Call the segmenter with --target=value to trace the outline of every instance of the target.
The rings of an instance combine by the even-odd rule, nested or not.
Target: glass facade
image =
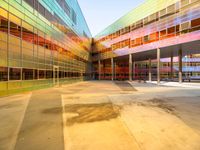
[[[200,0],[168,0],[167,2],[163,0],[147,0],[141,5],[124,16],[108,27],[92,39],[90,32],[77,0],[1,0],[0,5],[0,95],[5,95],[42,88],[49,87],[56,85],[89,79],[93,76],[93,79],[120,80],[137,79],[147,80],[151,76],[152,80],[160,78],[163,80],[175,80],[181,76],[183,80],[200,80]]]
[[[94,64],[93,71],[93,78],[98,79],[107,79],[126,80],[131,78],[134,79],[143,79],[145,80],[149,78],[149,72],[151,71],[152,80],[157,78],[158,62],[156,50],[160,48],[159,64],[160,76],[162,80],[167,80],[172,79],[176,80],[181,72],[184,80],[189,79],[200,80],[200,49],[198,45],[200,44],[200,0],[171,0],[167,1],[159,0],[147,0],[147,1],[124,16],[108,27],[96,36],[94,39],[93,64]],[[150,58],[151,63],[148,62]]]
[[[5,95],[30,90],[53,86],[59,83],[60,84],[69,83],[82,80],[89,78],[91,60],[90,59],[90,55],[91,35],[80,8],[76,0],[71,0],[67,1],[63,0],[1,0],[0,5],[0,95]]]

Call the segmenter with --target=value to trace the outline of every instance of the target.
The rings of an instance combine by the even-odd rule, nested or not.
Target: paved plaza
[[[192,85],[180,86],[176,83],[164,84],[157,85],[152,83],[124,82],[120,81],[88,81],[52,88],[35,91],[7,97],[0,98],[0,150],[93,150],[200,150],[200,89],[198,84]]]

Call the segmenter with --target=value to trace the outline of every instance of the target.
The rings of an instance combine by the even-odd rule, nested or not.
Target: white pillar
[[[105,78],[105,61],[103,61],[103,70],[104,68],[103,75],[104,80]]]
[[[114,64],[114,79],[116,80],[117,79],[116,75],[117,69],[116,71],[117,68],[116,67],[117,65],[115,61]]]
[[[179,52],[179,83],[182,83],[182,49],[180,49]]]
[[[133,63],[133,78],[135,81],[135,68],[136,70],[135,65],[135,60]]]
[[[173,53],[171,56],[171,67],[170,72],[171,70],[170,75],[172,80],[173,78]]]
[[[151,59],[149,59],[149,82],[153,81],[152,80],[151,65]]]
[[[129,54],[129,81],[132,81],[132,69],[133,65],[132,60],[132,54]]]
[[[98,68],[99,80],[101,80],[101,61],[99,59],[98,64]]]
[[[113,82],[114,79],[114,61],[112,57],[111,59],[111,71],[112,77],[111,78]]]
[[[157,84],[160,84],[160,50],[161,49],[157,48]]]

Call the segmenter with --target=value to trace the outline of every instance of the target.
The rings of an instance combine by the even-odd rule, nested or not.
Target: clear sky
[[[79,3],[87,22],[91,32],[93,36],[94,36],[118,19],[140,4],[144,2],[146,0],[78,0]]]

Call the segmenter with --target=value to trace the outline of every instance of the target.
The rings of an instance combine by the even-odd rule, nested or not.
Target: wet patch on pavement
[[[167,103],[165,100],[159,99],[154,98],[154,99],[149,100],[148,102],[153,106],[158,107],[162,109],[166,112],[168,113],[175,114],[176,107],[172,105]]]
[[[0,109],[10,109],[11,108],[20,106],[20,104],[16,104],[12,103],[13,104],[8,104],[0,105]]]
[[[62,112],[62,107],[55,107],[47,109],[46,109],[42,111],[42,113],[47,114],[61,114]]]
[[[123,81],[116,81],[114,82],[121,90],[126,91],[137,91],[129,82]]]
[[[135,104],[139,106],[148,107],[156,107],[161,109],[166,112],[170,114],[175,115],[178,117],[179,117],[177,113],[176,112],[176,107],[168,103],[164,100],[163,99],[153,98],[155,99],[151,99],[146,101],[141,102],[137,101],[138,102],[133,102],[133,104]]]
[[[68,113],[72,114],[76,114],[77,115],[67,118],[66,126],[71,126],[75,124],[85,123],[89,123],[101,121],[108,121],[108,120],[117,118],[120,114],[120,111],[121,107],[116,105],[114,105],[111,103],[102,103],[98,104],[74,104],[66,105],[65,108],[65,112]]]

